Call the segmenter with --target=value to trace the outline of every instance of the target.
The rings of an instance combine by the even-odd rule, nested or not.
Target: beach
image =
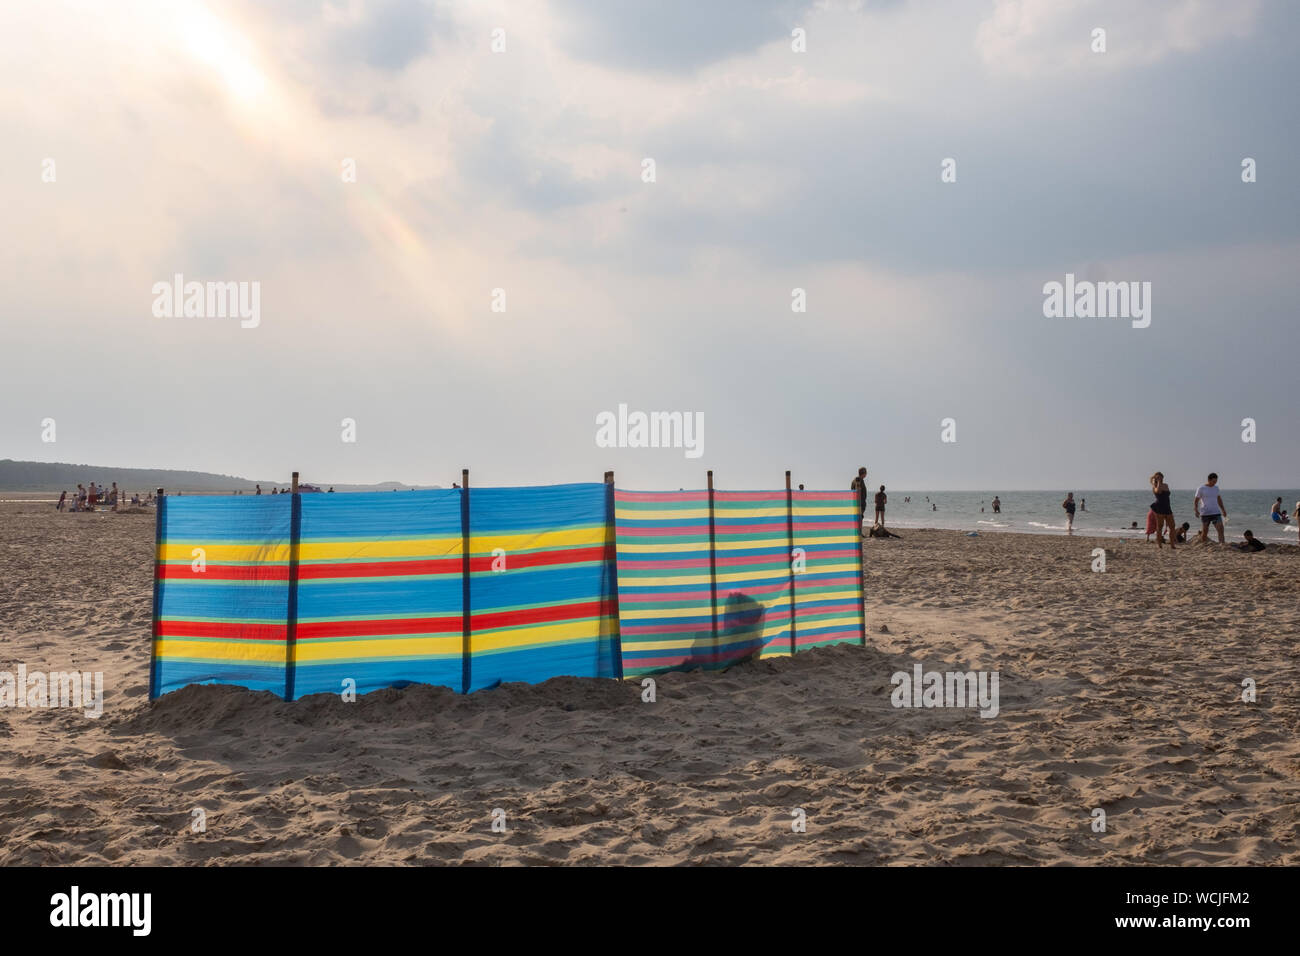
[[[103,716],[68,708],[0,708],[0,864],[845,864],[900,865],[1300,864],[1300,786],[1297,546],[1277,546],[1251,556],[1215,546],[1159,550],[1146,540],[908,529],[901,540],[865,540],[867,642],[742,665],[723,673],[662,674],[651,704],[636,683],[566,678],[463,695],[425,685],[377,692],[350,703],[322,695],[291,703],[235,687],[190,687],[148,704],[153,514],[59,514],[46,502],[0,503],[0,671],[103,671]],[[998,672],[998,713],[986,719],[974,708],[894,707],[894,674],[922,670]],[[1242,701],[1245,679],[1254,680],[1256,701]],[[1105,572],[1094,571],[1095,548],[1105,548]]]

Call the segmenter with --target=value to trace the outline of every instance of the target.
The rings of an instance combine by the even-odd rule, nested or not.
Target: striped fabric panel
[[[354,680],[357,694],[385,687],[424,683],[462,688],[462,560],[461,491],[443,490],[303,495],[300,535],[294,685],[295,698],[314,693],[341,693],[346,679]]]
[[[612,542],[608,538],[606,510],[607,486],[601,482],[540,487],[470,489],[472,639],[470,691],[508,681],[540,682],[556,676],[613,677],[618,673],[616,656],[618,620],[613,583]]]
[[[795,547],[805,550],[806,570],[795,575],[796,612],[795,616],[796,646],[798,650],[844,642],[861,642],[863,621],[862,578],[858,549],[861,531],[860,516],[853,492],[795,491],[793,497]]]
[[[726,666],[733,659],[754,653],[754,641],[731,644],[714,639],[707,491],[645,492],[615,491],[619,597],[624,676],[629,677],[677,669]]]
[[[160,517],[155,571],[157,618],[151,696],[158,696],[190,684],[228,683],[284,695],[286,676],[286,634],[291,515],[291,495],[241,497],[176,496],[166,498]]]
[[[787,520],[786,491],[715,491],[714,504],[716,561],[718,590],[719,627],[728,645],[749,640],[759,642],[762,657],[790,656],[791,574]]]

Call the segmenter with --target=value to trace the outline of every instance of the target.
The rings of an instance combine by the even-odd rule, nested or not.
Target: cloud
[[[1260,8],[1259,0],[1241,0],[1230,5],[1203,0],[1155,0],[1118,4],[1110,0],[997,0],[991,13],[978,27],[974,44],[985,65],[994,71],[1024,76],[1076,71],[1089,67],[1102,70],[1124,69],[1157,62],[1173,54],[1189,54],[1232,37],[1251,36]],[[1094,29],[1106,30],[1106,49],[1103,54],[1091,50]]]
[[[798,17],[810,4],[796,0],[624,0],[555,0],[554,9],[562,20],[563,46],[574,57],[624,69],[672,72],[688,72],[729,57],[750,52],[767,43],[788,40],[791,30],[799,24]]]

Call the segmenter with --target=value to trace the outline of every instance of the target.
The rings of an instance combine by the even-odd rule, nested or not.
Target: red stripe
[[[198,637],[231,640],[261,640],[281,642],[285,640],[286,629],[285,625],[244,622],[198,622],[164,619],[158,622],[159,637],[168,638]]]
[[[459,574],[462,566],[461,555],[456,557],[370,562],[319,563],[299,565],[299,579],[311,579],[390,576]]]
[[[301,640],[317,638],[367,636],[388,636],[418,634],[443,634],[460,633],[462,629],[462,617],[457,614],[450,616],[372,620],[306,622],[300,620],[297,625],[297,637]]]
[[[475,630],[502,627],[514,627],[565,620],[574,620],[601,617],[613,617],[616,613],[616,604],[612,601],[592,601],[586,602],[507,611],[487,612],[475,612],[472,619]]]
[[[606,549],[604,545],[585,547],[578,547],[517,554],[510,554],[507,550],[506,561],[506,571],[584,562],[603,561],[606,557]],[[498,559],[490,555],[471,556],[471,572],[492,572],[492,563]]]
[[[194,571],[190,563],[182,564],[163,564],[157,566],[157,577],[166,580],[190,579],[195,580],[211,579],[218,580],[271,581],[288,581],[288,564],[230,565],[208,564],[203,572]]]

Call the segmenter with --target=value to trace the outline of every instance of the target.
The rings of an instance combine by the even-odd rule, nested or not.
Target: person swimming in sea
[[[1279,495],[1276,500],[1271,509],[1270,516],[1273,522],[1281,524],[1289,524],[1290,520],[1286,512],[1282,508],[1282,499]]]

